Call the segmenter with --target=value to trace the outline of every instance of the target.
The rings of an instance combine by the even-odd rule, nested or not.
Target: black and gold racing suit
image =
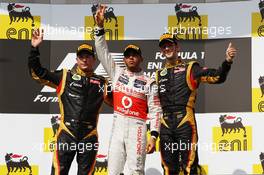
[[[215,84],[224,82],[231,67],[231,64],[226,61],[224,61],[219,69],[209,69],[201,66],[196,62],[185,63],[179,59],[172,65],[167,63],[164,68],[157,71],[156,77],[159,85],[159,95],[163,112],[163,118],[161,121],[160,140],[160,144],[162,163],[165,175],[174,175],[179,174],[182,169],[185,174],[197,174],[198,161],[197,144],[198,139],[196,122],[194,112],[194,107],[198,85],[202,82]]]
[[[44,85],[47,85],[56,89],[58,97],[61,116],[60,126],[56,136],[56,144],[54,154],[52,170],[51,175],[67,175],[75,155],[77,153],[78,175],[85,175],[90,174],[93,172],[96,160],[96,156],[98,147],[97,126],[98,114],[104,99],[106,83],[104,78],[93,73],[86,74],[78,68],[71,70],[64,69],[59,71],[51,72],[41,66],[39,59],[40,54],[38,48],[33,48],[32,46],[28,60],[28,65],[32,78]]]

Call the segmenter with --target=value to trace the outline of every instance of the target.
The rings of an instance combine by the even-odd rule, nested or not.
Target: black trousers
[[[56,147],[54,151],[53,163],[52,168],[51,175],[68,175],[71,165],[72,162],[74,158],[75,154],[77,154],[78,171],[77,175],[88,175],[89,173],[93,174],[94,168],[96,162],[96,158],[98,146],[98,140],[97,135],[93,135],[90,137],[83,139],[77,139],[64,130],[61,130],[58,134],[56,142]]]
[[[160,149],[162,162],[162,166],[164,171],[164,175],[177,175],[182,171],[186,174],[198,174],[197,170],[198,166],[197,142],[198,140],[196,123],[193,111],[179,111],[181,112],[164,113],[160,133]]]

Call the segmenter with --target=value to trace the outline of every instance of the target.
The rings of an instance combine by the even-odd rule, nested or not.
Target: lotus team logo
[[[107,7],[107,8],[104,15],[105,17],[105,24],[104,24],[106,39],[109,40],[123,40],[124,38],[124,16],[117,16],[114,11],[114,8],[112,7]],[[92,16],[86,16],[85,19],[85,28],[90,30],[85,30],[85,39],[88,40],[94,40],[94,28],[96,24],[95,20],[95,16],[97,9],[99,5],[97,4],[93,4],[91,8],[91,10]]]
[[[178,21],[177,25],[179,25],[179,23],[186,22],[187,20],[191,21],[195,21],[196,19],[196,17],[199,21],[199,26],[203,25],[201,23],[201,18],[197,11],[197,6],[193,6],[193,7],[190,5],[184,5],[181,3],[175,5],[175,9],[177,20]],[[186,8],[187,8],[190,10],[187,12],[182,10]]]
[[[28,162],[28,157],[26,156],[19,155],[11,153],[5,155],[6,168],[7,166],[8,171],[7,175],[9,175],[9,173],[16,172],[23,172],[23,175],[27,175],[24,173],[28,172],[29,175],[32,175],[32,169]]]
[[[10,25],[14,22],[19,22],[21,19],[23,23],[25,19],[27,23],[28,19],[31,19],[32,23],[32,28],[34,25],[34,19],[30,12],[30,7],[25,7],[25,6],[13,3],[9,3],[9,5],[7,7],[10,19]],[[18,11],[17,9],[21,9],[22,7],[22,11]]]
[[[220,115],[219,119],[220,127],[213,127],[213,151],[248,151],[252,150],[252,127],[250,126],[245,126],[242,122],[242,117],[235,116],[229,115]]]

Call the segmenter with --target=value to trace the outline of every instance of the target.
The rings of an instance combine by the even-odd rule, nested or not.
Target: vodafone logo
[[[130,108],[132,105],[133,104],[131,98],[130,98],[126,96],[125,95],[122,99],[122,104],[126,110],[127,109]]]

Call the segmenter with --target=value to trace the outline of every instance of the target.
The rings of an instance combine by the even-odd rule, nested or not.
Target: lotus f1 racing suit
[[[75,155],[77,152],[78,175],[83,175],[92,174],[96,160],[96,156],[98,147],[97,128],[96,129],[99,111],[104,99],[104,90],[100,90],[100,87],[104,87],[105,83],[105,79],[92,73],[88,75],[78,68],[71,70],[64,69],[59,71],[51,72],[41,66],[39,59],[40,54],[38,48],[33,48],[32,46],[28,60],[28,65],[32,78],[44,85],[47,85],[56,89],[58,97],[61,116],[60,126],[55,137],[56,143],[54,154],[52,170],[52,175],[67,175]],[[79,149],[82,144],[84,148],[89,147],[89,149],[77,150],[72,149],[74,146]]]
[[[125,68],[119,67],[114,61],[110,53],[109,54],[107,43],[106,43],[103,29],[99,29],[100,31],[95,38],[95,45],[98,57],[110,77],[111,77],[113,86],[113,92],[114,114],[113,125],[110,142],[108,158],[108,173],[111,175],[119,175],[123,170],[126,160],[128,165],[129,174],[144,174],[144,169],[146,153],[146,126],[147,114],[150,120],[150,128],[152,136],[157,137],[158,135],[160,124],[160,116],[162,113],[158,96],[158,92],[156,82],[149,77],[144,75],[143,71],[139,72],[131,72]]]
[[[224,61],[219,69],[210,69],[202,67],[196,62],[183,63],[179,58],[174,65],[166,64],[164,68],[157,71],[156,77],[159,88],[159,95],[163,112],[163,118],[161,119],[160,140],[160,144],[162,163],[165,175],[172,175],[179,174],[182,168],[185,174],[197,174],[198,160],[197,148],[196,146],[198,139],[196,123],[194,114],[194,110],[196,95],[196,90],[200,82],[215,84],[224,82],[231,67],[231,64],[226,61]]]

